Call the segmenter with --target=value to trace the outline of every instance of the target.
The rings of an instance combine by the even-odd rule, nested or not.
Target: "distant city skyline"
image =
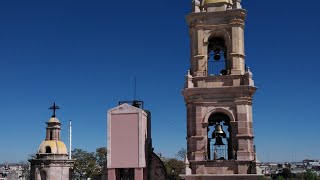
[[[118,101],[134,99],[134,78],[137,78],[137,99],[144,101],[146,109],[152,112],[152,135],[154,151],[168,157],[173,157],[182,148],[186,148],[186,111],[181,91],[184,85],[184,79],[189,67],[189,35],[185,17],[191,10],[192,1],[160,1],[156,3],[144,0],[137,2],[124,0],[120,2],[95,0],[87,1],[81,0],[76,2],[59,0],[52,2],[36,0],[31,1],[14,0],[0,2],[0,105],[1,125],[0,164],[6,162],[17,162],[26,160],[29,154],[35,154],[44,137],[46,123],[53,113],[48,109],[54,101],[61,107],[56,116],[62,123],[62,140],[68,145],[68,124],[71,119],[73,123],[73,148],[79,148],[93,152],[97,148],[107,145],[106,111],[118,105]],[[258,89],[254,97],[253,115],[254,131],[258,160],[275,162],[298,161],[306,158],[313,159],[320,159],[319,129],[320,121],[318,113],[320,97],[320,90],[318,70],[320,63],[317,53],[320,39],[318,33],[320,24],[317,6],[320,2],[313,0],[306,3],[270,0],[266,1],[245,1],[242,6],[248,10],[245,32],[246,61],[252,72]]]

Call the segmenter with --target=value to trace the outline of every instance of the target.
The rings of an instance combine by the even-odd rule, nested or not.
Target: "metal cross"
[[[53,113],[52,117],[56,117],[56,110],[61,108],[58,106],[57,107],[54,101],[53,107],[52,105],[49,109],[52,109],[53,111]]]

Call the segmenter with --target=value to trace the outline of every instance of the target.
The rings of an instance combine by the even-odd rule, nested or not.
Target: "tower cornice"
[[[232,100],[229,102],[232,102],[236,104],[252,104],[252,98],[257,88],[253,86],[240,86],[236,87],[229,87],[209,88],[185,88],[182,92],[183,97],[184,95],[185,101],[186,103],[197,102],[204,102],[204,99],[208,100],[206,101],[211,101],[215,99],[220,99],[225,98],[226,100],[228,99]]]
[[[191,27],[202,26],[204,21],[209,21],[216,20],[212,23],[205,23],[208,25],[213,24],[211,25],[216,25],[221,26],[221,24],[224,24],[233,26],[244,25],[244,22],[246,17],[247,11],[243,9],[233,9],[231,10],[215,12],[205,12],[191,13],[187,15],[186,20],[188,24]]]

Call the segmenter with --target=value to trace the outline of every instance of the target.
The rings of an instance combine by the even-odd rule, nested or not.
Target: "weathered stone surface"
[[[251,71],[245,67],[244,33],[244,23],[246,15],[246,11],[241,8],[241,1],[234,0],[232,4],[224,3],[208,3],[202,6],[196,3],[194,5],[194,12],[187,16],[187,22],[189,26],[191,49],[191,66],[186,77],[185,87],[182,92],[187,106],[187,142],[188,158],[190,165],[192,174],[188,176],[181,176],[185,179],[256,179],[259,177],[251,174],[255,174],[255,154],[253,146],[252,107],[252,99],[256,90]],[[214,128],[221,123],[225,126],[224,132],[227,151],[221,160],[212,158],[212,146],[218,149],[215,144],[211,144],[215,139]],[[211,75],[209,72],[209,52],[216,52],[217,48],[219,52],[223,51],[226,63],[224,69],[226,73],[223,75]],[[217,157],[219,153],[215,150],[213,155]]]

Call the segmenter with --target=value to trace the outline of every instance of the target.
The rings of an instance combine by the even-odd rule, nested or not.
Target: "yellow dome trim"
[[[55,117],[51,117],[48,122],[55,122],[60,123],[59,119]]]
[[[233,0],[204,0],[204,5],[208,4],[221,3],[233,4],[232,1]]]
[[[51,152],[52,153],[48,153],[50,154],[63,154],[67,155],[68,153],[66,145],[61,141],[57,140],[46,140],[48,141],[43,141],[40,145],[38,150],[38,154],[48,154],[46,150],[48,146],[49,148],[50,146]]]

